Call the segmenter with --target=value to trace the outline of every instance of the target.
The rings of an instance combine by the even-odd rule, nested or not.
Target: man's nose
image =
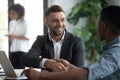
[[[62,26],[62,22],[60,20],[58,23],[59,26]]]

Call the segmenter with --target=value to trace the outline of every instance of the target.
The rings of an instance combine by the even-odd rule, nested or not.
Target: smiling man
[[[84,63],[84,59],[85,47],[83,41],[79,38],[73,35],[66,30],[66,21],[65,14],[62,8],[63,7],[61,7],[57,5],[53,5],[47,9],[45,13],[45,25],[46,25],[48,29],[48,35],[38,36],[36,41],[34,43],[32,47],[29,51],[27,55],[25,56],[24,65],[27,66],[31,67],[44,68],[50,71],[66,71],[69,69],[62,64],[64,63],[59,62],[56,60],[54,59],[60,59],[60,58],[64,59],[68,61],[72,64],[78,67],[83,67]]]

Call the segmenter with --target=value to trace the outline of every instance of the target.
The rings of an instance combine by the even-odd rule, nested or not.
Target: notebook
[[[5,73],[6,78],[9,79],[9,78],[12,79],[22,79],[23,80],[28,78],[24,76],[20,76],[20,74],[17,74],[14,69],[10,61],[7,57],[4,51],[0,51],[0,63]]]

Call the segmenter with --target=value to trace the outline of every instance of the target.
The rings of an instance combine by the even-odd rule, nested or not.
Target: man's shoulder
[[[47,35],[38,35],[37,38],[37,40],[42,40],[42,41],[46,39],[47,37]]]
[[[47,35],[38,35],[37,38],[43,38],[47,37]]]

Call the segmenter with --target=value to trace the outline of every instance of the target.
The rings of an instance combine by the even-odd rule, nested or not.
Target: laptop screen
[[[13,67],[10,61],[7,57],[4,51],[0,51],[0,63],[4,71],[6,76],[11,77],[17,77],[17,75],[16,75]]]

